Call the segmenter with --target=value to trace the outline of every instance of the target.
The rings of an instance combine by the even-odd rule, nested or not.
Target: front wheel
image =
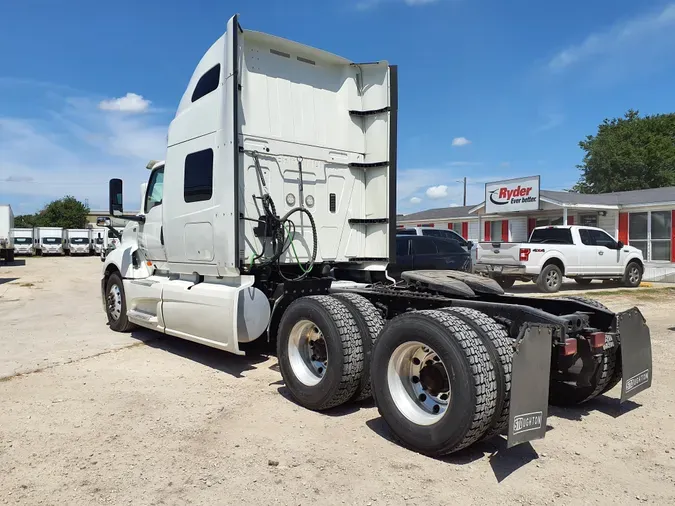
[[[130,323],[127,317],[127,308],[123,283],[121,277],[116,272],[110,275],[106,287],[106,312],[109,324],[111,329],[118,332],[126,332],[132,329],[134,325]]]
[[[628,287],[638,287],[641,283],[643,272],[641,266],[636,262],[630,262],[626,268],[623,280],[624,285]]]

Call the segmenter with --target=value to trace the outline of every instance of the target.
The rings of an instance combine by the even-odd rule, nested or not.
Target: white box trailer
[[[34,255],[34,246],[33,242],[34,230],[31,228],[13,228],[12,232],[14,243],[14,251],[15,255],[26,255],[30,256]]]
[[[90,255],[90,233],[89,229],[63,229],[63,246],[65,254],[70,255]]]
[[[63,229],[60,227],[35,227],[34,241],[35,249],[37,255],[42,255],[51,254],[62,255],[64,251],[63,248]]]
[[[14,262],[14,248],[12,234],[12,230],[14,227],[14,216],[10,205],[6,204],[7,205],[0,205],[0,260],[3,260],[7,262]]]

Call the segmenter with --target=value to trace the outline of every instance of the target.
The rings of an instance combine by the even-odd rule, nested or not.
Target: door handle
[[[160,241],[161,245],[164,245],[163,228],[163,225],[160,229]]]

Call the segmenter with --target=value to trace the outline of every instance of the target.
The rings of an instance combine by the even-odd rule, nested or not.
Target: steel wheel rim
[[[296,378],[306,386],[315,386],[322,380],[326,373],[328,362],[328,355],[326,343],[323,334],[317,325],[309,320],[300,320],[291,329],[287,348],[290,366]]]
[[[436,352],[425,344],[415,341],[400,344],[394,351],[389,359],[387,371],[387,384],[393,401],[399,411],[409,420],[418,425],[429,426],[439,422],[446,415],[451,399],[451,390],[447,368]]]
[[[113,320],[117,321],[121,315],[122,311],[122,296],[121,291],[117,284],[111,285],[108,295],[108,310],[110,315]]]
[[[552,287],[557,285],[559,281],[558,275],[559,274],[555,271],[552,270],[547,273],[546,280],[548,286]]]
[[[639,278],[639,271],[637,267],[633,267],[633,268],[629,270],[629,279],[631,283],[637,283],[637,282]]]

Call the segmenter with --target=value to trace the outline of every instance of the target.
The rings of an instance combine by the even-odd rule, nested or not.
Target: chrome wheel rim
[[[317,325],[309,320],[299,320],[291,330],[288,343],[288,353],[290,366],[296,378],[306,386],[315,386],[322,380],[325,375],[328,363],[328,355],[326,343],[323,334]]]
[[[399,411],[409,420],[418,425],[428,426],[437,423],[446,414],[451,398],[451,388],[449,382],[448,370],[443,362],[434,350],[420,342],[413,341],[401,344],[393,352],[388,362],[387,377],[388,387],[393,401]]]
[[[639,278],[639,269],[636,267],[634,267],[629,270],[629,280],[632,284],[636,284],[638,282]]]
[[[116,321],[120,318],[122,310],[122,296],[121,291],[117,284],[111,285],[108,295],[108,311],[112,319]]]
[[[548,272],[546,278],[546,282],[549,287],[553,287],[557,285],[559,282],[559,277],[557,272],[552,270]]]

